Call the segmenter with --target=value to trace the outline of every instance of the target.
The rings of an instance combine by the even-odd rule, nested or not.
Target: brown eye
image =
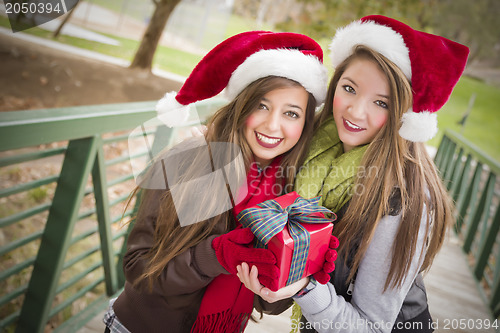
[[[342,86],[344,90],[348,92],[349,93],[356,93],[356,92],[353,87],[349,85],[345,85],[343,86]]]
[[[288,111],[284,113],[288,116],[295,119],[300,117],[299,114],[293,111]]]
[[[385,109],[388,109],[388,107],[387,103],[384,102],[380,100],[377,100],[376,102],[375,100],[375,104]]]
[[[267,110],[269,110],[269,108],[267,107],[268,106],[262,103],[260,103],[258,109]]]

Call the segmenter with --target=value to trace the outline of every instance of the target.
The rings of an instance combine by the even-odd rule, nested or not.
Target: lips
[[[346,130],[347,130],[351,132],[359,132],[365,130],[365,128],[362,128],[355,124],[349,121],[344,118],[343,119],[343,124]]]
[[[277,147],[283,140],[283,138],[270,137],[258,132],[255,132],[255,134],[256,140],[258,144],[265,148],[271,149]]]

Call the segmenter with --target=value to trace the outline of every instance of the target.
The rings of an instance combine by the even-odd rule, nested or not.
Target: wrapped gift
[[[279,288],[294,283],[302,278],[313,274],[321,270],[324,264],[325,256],[329,246],[335,214],[326,208],[318,205],[319,197],[311,199],[306,199],[300,196],[294,191],[273,200],[269,200],[255,206],[243,210],[237,217],[243,227],[249,227],[257,238],[257,247],[266,247],[274,253],[277,259],[277,264],[280,270]]]

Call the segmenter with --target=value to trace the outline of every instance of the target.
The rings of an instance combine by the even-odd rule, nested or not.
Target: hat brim
[[[403,72],[407,78],[411,81],[412,75],[411,63],[408,49],[401,35],[389,27],[377,23],[373,21],[362,21],[358,20],[342,28],[338,29],[330,45],[331,57],[333,67],[335,68],[352,54],[356,46],[363,45],[372,49],[383,55],[398,66]]]
[[[299,83],[309,92],[314,96],[318,105],[322,104],[326,97],[328,76],[327,71],[320,60],[314,56],[310,55],[306,55],[297,50],[283,49],[274,49],[270,50],[261,50],[249,56],[232,74],[225,91],[226,96],[230,99],[233,99],[251,83],[261,78],[269,76],[275,76],[287,78],[295,81]]]

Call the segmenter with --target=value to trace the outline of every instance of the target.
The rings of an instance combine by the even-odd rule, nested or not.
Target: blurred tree
[[[265,24],[278,30],[303,33],[319,40],[332,38],[336,29],[364,16],[372,14],[379,14],[388,16],[408,24],[417,29],[441,35],[469,46],[471,50],[470,61],[482,61],[494,66],[500,66],[500,0],[348,0],[281,0],[270,3],[269,0],[235,0],[235,13],[247,17],[260,18]]]
[[[154,55],[161,37],[163,31],[170,15],[181,0],[152,0],[155,5],[155,9],[151,18],[148,26],[130,66],[130,68],[139,68],[149,70],[151,70]]]
[[[500,1],[496,0],[478,0],[474,1],[464,0],[441,0],[439,3],[439,14],[434,16],[433,25],[437,33],[467,45],[470,49],[469,63],[475,61],[485,61],[497,66],[500,65],[500,21],[498,18],[500,15]]]
[[[294,19],[290,18],[278,25],[279,29],[302,32],[309,35],[314,38],[331,38],[334,34],[337,28],[364,16],[372,14],[379,14],[389,16],[402,21],[420,29],[427,30],[433,22],[433,12],[439,0],[352,0],[348,1],[338,0],[294,0],[299,4],[303,6],[303,11],[299,19]]]
[[[249,18],[253,18],[257,17],[257,14],[260,3],[260,1],[250,0],[236,0],[234,1],[233,10],[234,14],[244,17]]]
[[[75,11],[77,6],[78,6],[79,2],[77,2],[73,8],[73,9],[68,12],[58,27],[54,32],[52,36],[53,38],[57,38],[60,34],[64,26],[69,20]]]
[[[268,29],[273,30],[276,24],[283,21],[290,15],[294,16],[292,12],[296,13],[301,11],[302,5],[295,0],[235,0],[233,6],[233,14],[255,20],[255,29]]]

